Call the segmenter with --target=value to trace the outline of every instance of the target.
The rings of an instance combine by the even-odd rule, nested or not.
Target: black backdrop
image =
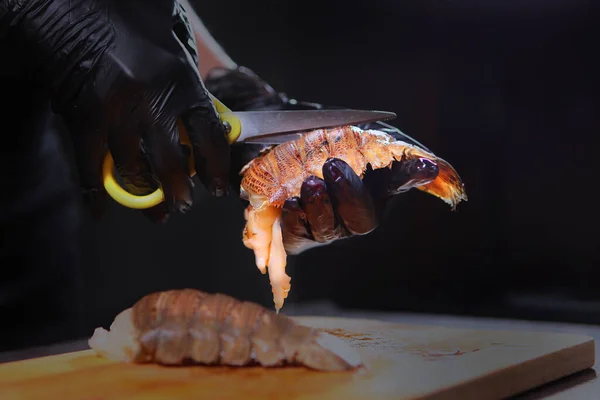
[[[428,0],[312,1],[193,1],[206,25],[235,61],[252,69],[278,89],[299,99],[352,107],[391,110],[399,115],[392,123],[452,163],[464,179],[470,200],[453,213],[442,201],[417,191],[403,195],[379,229],[371,234],[311,251],[289,261],[292,284],[289,303],[326,298],[348,307],[479,314],[598,322],[600,314],[598,236],[596,138],[600,126],[597,48],[597,8],[582,1],[432,1]],[[102,223],[86,220],[83,230],[84,300],[89,328],[110,323],[114,315],[150,291],[186,286],[221,292],[272,306],[268,279],[256,270],[252,252],[242,245],[243,210],[237,199],[212,199],[200,188],[192,215],[174,218],[164,227],[154,226],[136,212],[113,204]]]

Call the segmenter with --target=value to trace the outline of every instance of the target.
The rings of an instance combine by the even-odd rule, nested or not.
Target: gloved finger
[[[178,129],[175,118],[170,118],[167,123],[159,124],[147,124],[142,143],[142,149],[149,162],[153,173],[161,185],[164,194],[166,206],[169,211],[173,210],[180,213],[186,213],[191,209],[193,198],[193,182],[189,174],[186,157],[180,144]]]
[[[300,201],[303,209],[313,237],[315,241],[323,243],[332,241],[339,238],[339,234],[335,231],[335,217],[334,212],[325,181],[315,176],[309,176],[303,183],[301,187],[301,192]]]
[[[432,181],[436,178],[439,172],[439,168],[435,162],[424,158],[419,158],[392,163],[392,167],[371,171],[367,171],[363,180],[364,185],[367,187],[373,198],[377,201],[385,201],[391,196],[405,192],[420,184]]]
[[[312,240],[312,236],[309,228],[307,224],[307,217],[301,205],[299,197],[293,197],[286,200],[282,208],[282,231],[284,242],[285,242],[298,237]]]
[[[106,144],[107,136],[105,130],[98,128],[85,131],[81,131],[76,135],[72,135],[72,139],[75,161],[79,177],[79,184],[82,192],[84,204],[89,208],[93,217],[99,219],[103,214],[106,207],[107,199],[107,194],[104,188],[102,177],[102,165],[106,150]]]
[[[114,160],[117,173],[123,182],[123,185],[128,192],[138,196],[147,195],[155,191],[159,186],[158,182],[153,175],[151,167],[142,150],[142,140],[139,134],[134,134],[140,131],[139,125],[130,125],[125,128],[128,130],[112,136],[110,142],[110,149]],[[168,218],[169,213],[167,204],[163,202],[153,207],[142,211],[145,216],[153,222],[164,223]]]
[[[173,30],[181,48],[180,60],[183,61],[179,65],[182,82],[178,86],[177,95],[170,107],[176,116],[181,119],[192,144],[195,163],[196,172],[200,181],[210,193],[216,196],[225,196],[228,192],[228,185],[230,166],[230,148],[224,125],[220,122],[220,117],[199,74],[195,40],[195,36],[187,18],[185,8],[177,6],[173,19]]]
[[[141,128],[139,124],[133,122],[125,125],[117,132],[112,133],[108,139],[109,149],[114,160],[116,170],[123,183],[126,190],[132,194],[139,196],[150,194],[160,186],[152,174],[151,167],[142,150]]]
[[[307,250],[328,244],[315,241],[311,233],[311,230],[308,224],[307,217],[302,207],[301,201],[299,197],[294,197],[286,200],[282,208],[282,217],[281,222],[284,248],[287,254],[292,255],[297,255]]]
[[[391,188],[402,189],[407,190],[420,184],[434,180],[439,175],[439,168],[437,164],[431,160],[424,158],[418,158],[404,161],[392,166],[392,178],[390,182]]]
[[[155,223],[164,224],[168,221],[170,215],[168,206],[166,202],[162,202],[157,205],[148,209],[142,211],[143,215],[153,222]],[[191,151],[188,147],[184,145],[180,145],[186,161],[186,165],[188,165],[190,155]]]
[[[322,168],[324,179],[326,183],[333,208],[347,230],[353,235],[357,235],[369,233],[377,227],[378,221],[376,210],[371,195],[360,178],[347,163],[340,159],[332,158],[326,161]]]
[[[153,222],[161,224],[165,224],[170,216],[168,207],[165,202],[161,202],[161,203],[155,206],[148,209],[143,210],[142,212],[147,218]],[[188,147],[184,145],[180,145],[183,153],[186,160],[186,165],[187,165],[191,152],[191,151]]]
[[[183,114],[181,118],[193,146],[193,150],[196,172],[200,181],[207,189],[212,194],[216,196],[225,196],[228,192],[228,184],[230,164],[230,147],[227,139],[225,130],[212,103],[207,100],[203,105],[195,108]]]

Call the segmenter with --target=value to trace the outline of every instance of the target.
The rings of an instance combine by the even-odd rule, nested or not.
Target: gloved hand
[[[332,158],[323,165],[323,179],[312,176],[303,181],[300,197],[289,198],[283,206],[282,230],[285,249],[288,254],[297,254],[314,247],[328,244],[339,239],[370,233],[378,226],[383,213],[393,196],[408,190],[423,180],[427,181],[438,176],[438,167],[429,161],[420,159],[394,163],[391,169],[367,170],[362,181],[344,160]],[[234,111],[255,110],[280,110],[341,108],[297,101],[277,92],[252,71],[243,67],[234,70],[214,69],[205,79],[208,90]],[[233,144],[232,149],[232,174],[238,174],[242,166],[258,155],[266,146],[258,144]],[[362,129],[375,129],[383,131],[408,143],[427,149],[422,145],[392,126],[381,122],[358,125]],[[241,177],[231,176],[230,181],[239,187]]]
[[[72,136],[81,186],[96,215],[101,215],[106,198],[101,175],[102,161],[108,147],[114,159],[117,170],[129,192],[139,195],[148,194],[162,184],[166,201],[145,213],[153,219],[164,222],[170,212],[185,212],[191,207],[193,186],[187,166],[189,149],[179,143],[178,122],[180,118],[188,131],[193,147],[195,166],[200,181],[215,195],[226,195],[230,162],[230,149],[219,117],[198,72],[195,40],[183,9],[175,0],[152,1],[142,0],[33,0],[27,1],[7,0],[0,5],[0,33],[22,43],[29,61],[43,74],[43,81],[51,92],[52,110],[61,115]]]

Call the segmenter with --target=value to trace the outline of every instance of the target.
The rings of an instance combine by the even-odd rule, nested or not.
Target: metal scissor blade
[[[239,119],[242,127],[238,141],[253,143],[259,143],[278,144],[299,138],[302,132],[317,129],[348,125],[356,125],[364,123],[387,120],[395,118],[396,114],[391,112],[344,109],[336,109],[334,110],[299,110],[234,112],[235,116]]]

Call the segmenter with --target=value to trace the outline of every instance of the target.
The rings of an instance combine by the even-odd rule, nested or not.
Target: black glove
[[[344,160],[332,158],[323,165],[323,179],[313,176],[306,179],[303,183],[300,197],[288,198],[283,207],[282,229],[285,249],[288,254],[298,254],[310,248],[327,244],[340,239],[369,233],[378,226],[382,215],[393,196],[408,190],[421,180],[431,180],[438,175],[438,167],[430,161],[418,159],[404,162],[395,162],[390,169],[367,170],[362,181]],[[212,71],[205,80],[208,90],[233,110],[281,110],[332,109],[341,107],[325,106],[315,103],[303,102],[288,98],[284,93],[279,93],[249,69],[242,67],[232,70],[219,68]],[[233,144],[232,149],[232,174],[238,174],[244,165],[259,154],[266,146],[258,144]],[[404,141],[427,150],[424,146],[392,126],[381,122],[358,125],[362,129],[378,129]],[[239,187],[241,177],[231,175],[230,181]]]
[[[49,0],[10,1],[0,3],[0,34],[21,42],[31,63],[37,65],[51,94],[53,111],[61,115],[72,136],[81,185],[96,215],[102,215],[106,196],[101,177],[101,164],[108,147],[113,156],[117,170],[128,190],[137,195],[149,194],[162,184],[166,201],[145,213],[156,220],[164,221],[170,212],[185,212],[191,207],[193,186],[187,166],[188,149],[180,144],[177,122],[181,117],[191,139],[199,180],[215,195],[226,195],[230,163],[230,151],[223,126],[198,72],[195,40],[182,7],[174,0],[153,1],[141,0]]]

